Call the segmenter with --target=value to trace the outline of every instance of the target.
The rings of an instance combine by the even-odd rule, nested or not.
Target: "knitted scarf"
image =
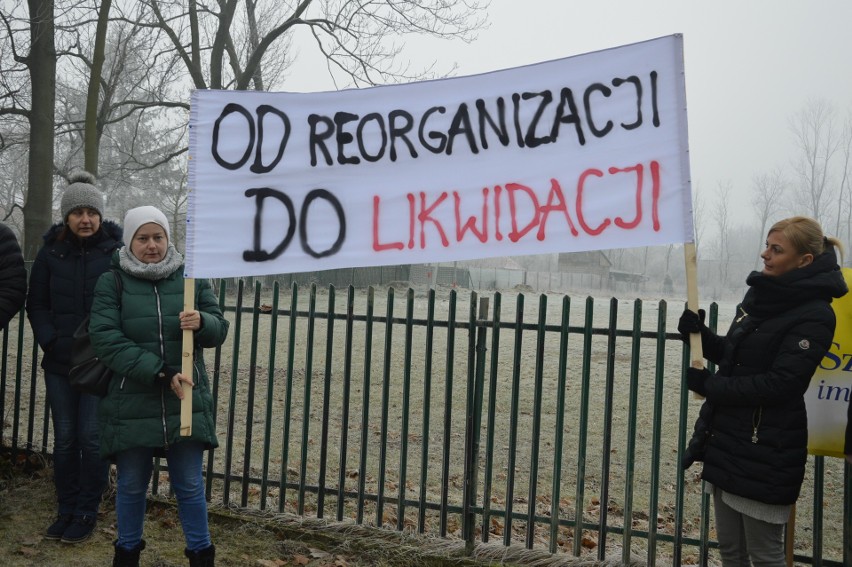
[[[144,263],[139,260],[132,254],[127,246],[123,247],[119,250],[119,263],[121,268],[127,273],[140,279],[155,281],[161,280],[170,275],[175,271],[180,268],[183,263],[183,257],[172,244],[169,244],[165,257],[160,262],[154,263]]]

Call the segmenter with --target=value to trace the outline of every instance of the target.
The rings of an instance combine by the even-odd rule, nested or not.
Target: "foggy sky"
[[[688,0],[492,0],[488,13],[491,27],[480,32],[475,43],[409,43],[407,54],[413,62],[437,60],[442,65],[458,64],[456,75],[473,74],[555,59],[678,33],[683,33],[692,180],[692,190],[701,193],[707,205],[712,205],[719,184],[731,184],[735,198],[730,209],[736,224],[751,219],[749,193],[753,176],[786,167],[796,154],[790,127],[790,119],[812,100],[822,98],[834,104],[839,121],[852,107],[852,75],[848,64],[852,48],[852,0],[715,0],[711,3]],[[328,90],[334,88],[320,66],[304,55],[285,83],[285,90]]]

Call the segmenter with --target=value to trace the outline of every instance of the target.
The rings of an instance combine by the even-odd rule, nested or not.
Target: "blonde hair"
[[[837,238],[825,236],[819,223],[812,218],[801,216],[795,216],[776,222],[767,233],[780,232],[785,236],[799,254],[812,254],[815,258],[825,252],[829,245],[838,249],[842,263],[844,251],[842,243]]]

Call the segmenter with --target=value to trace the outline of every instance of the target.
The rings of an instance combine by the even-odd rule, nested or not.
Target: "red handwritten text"
[[[581,173],[576,184],[573,212],[558,179],[550,179],[550,186],[543,198],[534,188],[518,183],[509,183],[481,189],[481,207],[477,205],[478,215],[463,216],[463,197],[458,191],[444,192],[433,196],[423,192],[406,194],[408,227],[406,240],[383,240],[379,228],[390,223],[382,223],[383,213],[381,196],[373,196],[372,245],[376,252],[419,248],[424,250],[428,244],[427,234],[436,234],[441,247],[448,248],[451,244],[449,234],[459,243],[470,237],[486,244],[490,238],[500,242],[505,237],[515,243],[532,233],[539,242],[546,239],[548,226],[555,222],[562,223],[572,236],[579,236],[582,232],[590,236],[597,236],[613,226],[627,230],[633,230],[640,226],[644,216],[643,203],[646,165],[641,163],[625,167],[609,167],[606,172],[591,167]],[[603,179],[608,176],[630,176],[635,179],[631,182],[635,188],[631,218],[619,216],[589,219],[585,203],[587,193],[594,190],[595,179]],[[652,160],[647,166],[651,179],[651,222],[654,231],[659,231],[660,163]],[[452,207],[452,216],[442,215],[447,207]],[[400,211],[394,211],[390,216],[397,218]],[[529,218],[521,218],[525,210]],[[447,223],[455,225],[448,228]]]

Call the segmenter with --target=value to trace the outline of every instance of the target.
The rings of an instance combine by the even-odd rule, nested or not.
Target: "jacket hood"
[[[89,237],[89,241],[94,242],[100,242],[106,238],[114,240],[118,242],[122,242],[123,234],[123,229],[116,223],[110,220],[102,220],[100,229],[93,236]],[[51,245],[57,242],[59,236],[66,226],[64,222],[57,222],[46,231],[43,236],[44,245]]]

